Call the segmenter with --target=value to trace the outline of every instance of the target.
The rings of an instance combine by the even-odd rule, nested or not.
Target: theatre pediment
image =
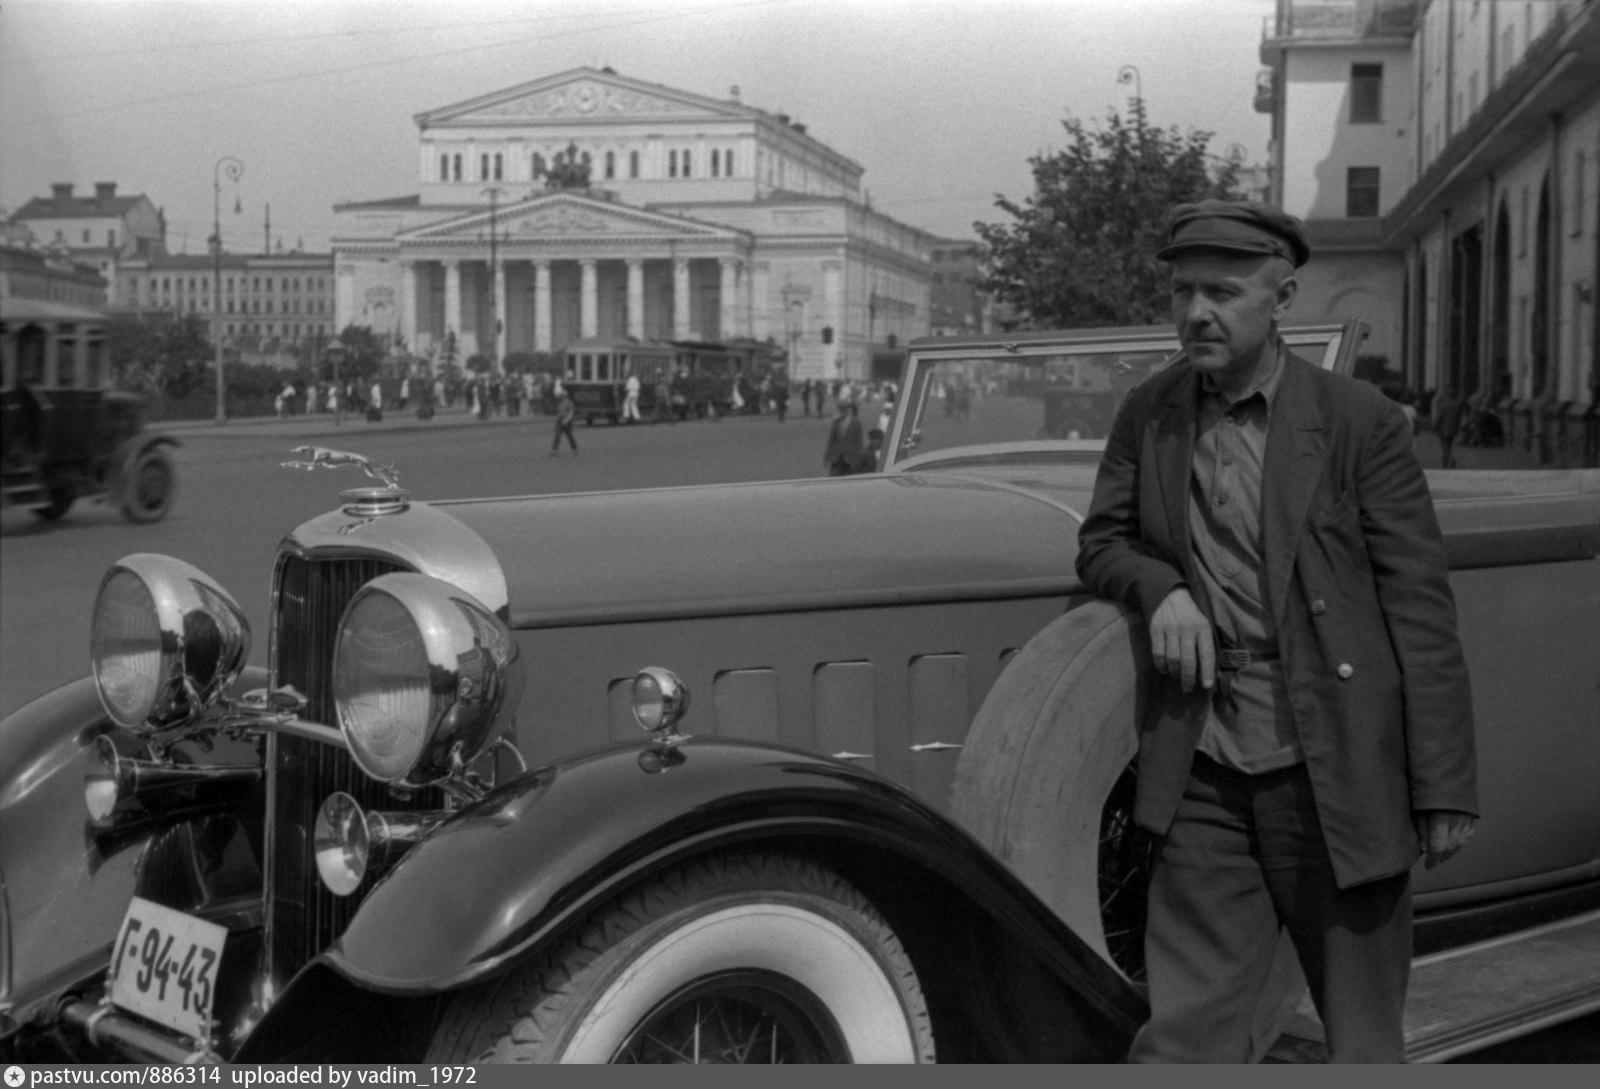
[[[418,119],[426,128],[459,124],[502,124],[519,121],[656,120],[722,119],[745,116],[751,111],[733,104],[586,69],[582,69],[505,90],[420,115]]]
[[[672,238],[718,239],[739,237],[735,231],[609,202],[563,194],[537,196],[526,201],[490,211],[479,211],[432,224],[398,235],[398,242],[482,242],[493,224],[497,236],[504,240],[529,240],[587,238],[667,239]]]

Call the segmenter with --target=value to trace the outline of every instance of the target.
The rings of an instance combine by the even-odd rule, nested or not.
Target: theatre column
[[[673,314],[672,329],[673,339],[687,339],[691,336],[690,280],[688,259],[675,259],[673,267],[674,278],[673,289]]]
[[[739,306],[738,301],[739,262],[734,258],[720,258],[719,263],[719,306],[717,339],[724,340],[741,335],[741,331],[738,326]]]
[[[644,290],[643,261],[637,257],[626,260],[627,270],[627,335],[633,338],[642,340],[644,336]]]
[[[493,273],[494,317],[493,341],[494,347],[494,367],[497,373],[504,373],[504,360],[506,353],[507,307],[506,277],[505,262],[497,260],[494,264]]]
[[[586,339],[598,337],[598,289],[596,259],[581,259],[579,263],[581,272],[580,317],[580,336]]]
[[[536,351],[548,353],[553,350],[552,321],[552,299],[550,262],[546,260],[534,261],[535,273],[534,308],[534,345]]]
[[[460,265],[456,259],[448,259],[443,262],[445,273],[445,287],[444,314],[445,328],[443,336],[449,337],[453,332],[459,358],[463,352],[462,305]]]
[[[401,329],[408,351],[415,353],[419,352],[418,337],[419,328],[418,315],[418,289],[416,264],[414,260],[405,259],[401,261],[402,271],[401,314]]]

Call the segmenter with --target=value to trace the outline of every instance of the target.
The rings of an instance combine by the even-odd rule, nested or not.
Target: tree
[[[1163,243],[1167,211],[1176,204],[1210,198],[1237,199],[1238,159],[1217,159],[1206,152],[1212,133],[1149,127],[1141,100],[1136,100],[1127,120],[1112,112],[1105,127],[1094,131],[1074,117],[1063,121],[1069,144],[1060,151],[1031,158],[1035,192],[1020,203],[998,196],[995,205],[1015,220],[1008,224],[974,223],[975,229],[989,249],[980,286],[1015,315],[1009,327],[1062,328],[1160,323],[1169,315],[1167,279],[1153,256]]]
[[[201,381],[214,358],[214,350],[208,338],[206,323],[195,314],[175,315],[164,311],[145,314],[115,316],[108,322],[106,340],[108,357],[115,382],[119,385],[151,394],[165,400],[181,400]]]
[[[376,374],[386,354],[383,343],[370,326],[361,326],[349,324],[340,332],[338,340],[345,350],[339,371],[342,379],[354,379],[364,382]]]

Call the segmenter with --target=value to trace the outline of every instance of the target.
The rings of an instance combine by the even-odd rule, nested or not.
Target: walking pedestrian
[[[664,373],[654,385],[654,398],[653,421],[658,422],[664,419],[671,423],[675,423],[676,419],[673,410],[671,388]]]
[[[780,424],[785,421],[789,398],[789,391],[787,383],[781,380],[773,383],[771,393],[774,410]]]
[[[1471,700],[1440,531],[1402,411],[1372,385],[1326,371],[1292,353],[1279,334],[1310,251],[1301,222],[1266,204],[1209,200],[1174,208],[1159,259],[1171,262],[1170,299],[1184,356],[1131,390],[1116,414],[1080,538],[1076,570],[1088,589],[1142,614],[1155,668],[1140,729],[1134,819],[1155,836],[1145,943],[1151,1017],[1132,1043],[1130,1062],[1239,1062],[1249,1057],[1252,1022],[1283,932],[1292,940],[1322,1022],[1331,1061],[1400,1061],[1404,1051],[1402,1016],[1412,953],[1411,869],[1421,854],[1430,868],[1453,855],[1472,834],[1477,806]]]
[[[630,373],[626,380],[624,388],[625,392],[622,416],[625,423],[632,424],[640,421],[639,402],[641,387],[640,379],[636,374]]]
[[[558,456],[561,439],[565,436],[574,455],[579,453],[573,432],[573,424],[576,414],[574,402],[563,388],[558,395],[556,411],[555,429],[550,452],[551,457]]]

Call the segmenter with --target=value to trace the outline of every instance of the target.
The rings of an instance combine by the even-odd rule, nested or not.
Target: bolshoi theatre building
[[[353,323],[400,338],[412,353],[441,361],[452,337],[458,363],[479,352],[498,362],[510,353],[554,353],[581,337],[724,341],[752,338],[789,353],[793,377],[872,378],[871,356],[929,331],[930,252],[942,239],[873,210],[861,191],[862,166],[811,136],[799,121],[740,103],[737,87],[721,100],[628,78],[607,69],[579,68],[418,115],[417,194],[335,206],[335,329]]]

